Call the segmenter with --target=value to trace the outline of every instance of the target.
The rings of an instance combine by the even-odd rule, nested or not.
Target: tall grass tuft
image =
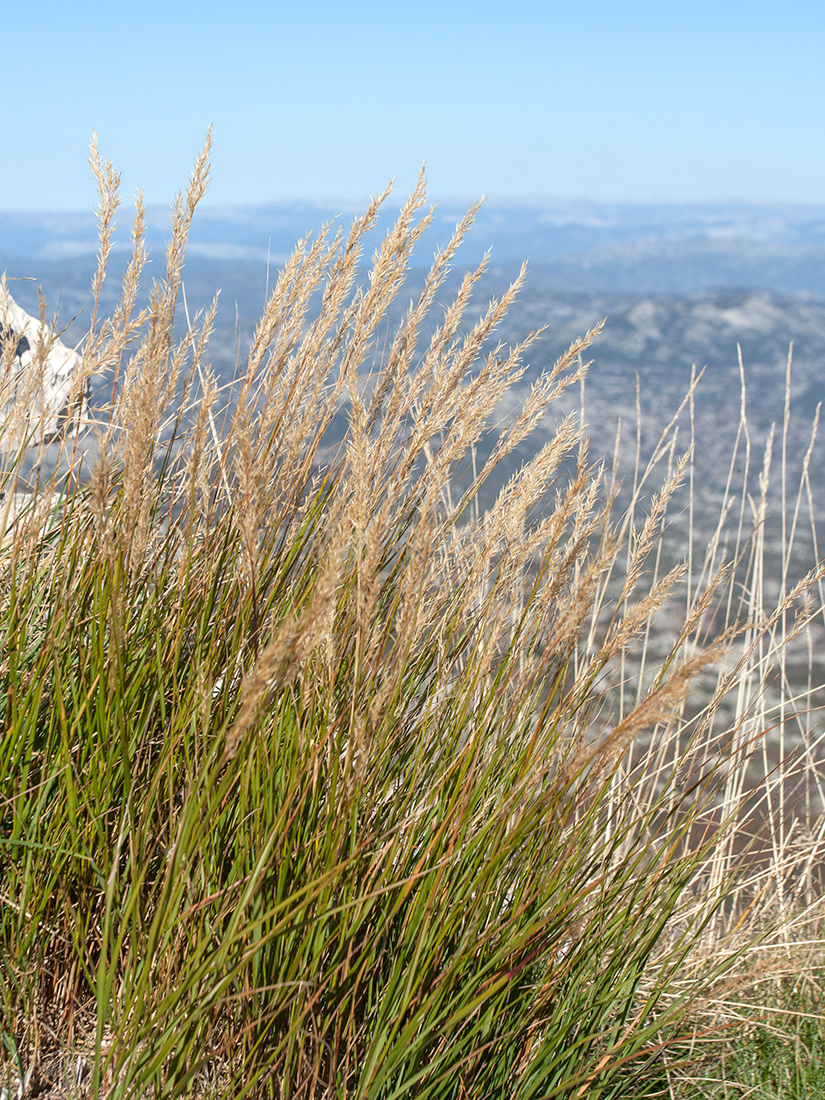
[[[651,499],[644,492],[662,463],[635,478],[630,506],[618,512],[610,473],[591,461],[578,417],[560,417],[549,441],[512,476],[489,509],[478,505],[482,486],[584,375],[582,360],[598,328],[562,352],[507,423],[499,424],[500,401],[521,378],[534,334],[507,348],[495,336],[525,277],[479,311],[471,298],[487,261],[468,273],[443,309],[445,282],[476,209],[461,221],[412,302],[402,296],[415,245],[430,221],[423,176],[364,271],[363,243],[388,195],[380,194],[346,232],[329,225],[300,243],[276,280],[228,403],[209,366],[209,340],[217,303],[182,329],[176,325],[188,231],[208,178],[208,143],[173,211],[165,274],[138,307],[146,259],[140,201],[119,305],[108,319],[98,315],[118,200],[118,175],[92,151],[100,191],[101,251],[83,363],[97,390],[97,415],[43,464],[29,505],[10,520],[1,556],[0,1031],[6,1088],[93,1097],[262,1096],[285,1098],[641,1097],[673,1086],[682,1065],[696,1056],[725,998],[747,988],[756,956],[763,974],[779,974],[810,935],[822,829],[788,804],[792,763],[752,774],[773,719],[756,683],[821,608],[822,568],[784,583],[772,608],[760,605],[754,584],[761,546],[744,521],[725,555],[721,528],[704,561],[662,567],[667,509],[687,470],[666,432],[660,450],[673,467]],[[659,653],[658,615],[676,607],[681,624]],[[348,428],[336,449],[330,429],[345,414]],[[804,711],[784,693],[783,722]],[[489,457],[478,470],[471,459],[483,439]],[[801,762],[814,774],[816,749],[808,743]],[[22,451],[5,475],[13,488]]]

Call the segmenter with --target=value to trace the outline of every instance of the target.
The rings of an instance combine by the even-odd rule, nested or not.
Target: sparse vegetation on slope
[[[591,460],[578,420],[569,417],[484,513],[475,505],[479,487],[580,377],[592,331],[568,349],[499,432],[484,464],[473,471],[474,447],[493,430],[500,401],[522,370],[532,337],[512,349],[496,345],[496,331],[522,280],[473,319],[471,296],[484,265],[468,274],[427,342],[417,338],[473,216],[470,211],[399,322],[388,326],[417,240],[429,221],[422,178],[361,280],[361,245],[384,196],[343,232],[328,228],[300,244],[276,279],[226,417],[208,363],[209,311],[178,341],[173,332],[189,226],[208,176],[206,151],[174,213],[166,270],[144,312],[134,306],[145,262],[140,204],[120,305],[109,319],[92,313],[83,364],[112,395],[104,416],[33,470],[22,447],[9,456],[8,485],[24,463],[35,493],[11,529],[2,552],[0,1012],[5,1086],[72,1096],[454,1097],[635,1097],[666,1093],[694,1074],[725,1007],[760,979],[801,972],[818,922],[819,805],[800,817],[789,798],[794,779],[814,783],[816,757],[806,705],[780,684],[780,703],[759,689],[789,640],[821,612],[820,572],[784,580],[773,606],[761,605],[760,542],[739,525],[725,566],[721,532],[700,564],[660,570],[669,499],[686,470],[666,433],[659,451],[674,460],[661,489],[641,507],[657,467],[637,474],[630,511],[613,515],[611,482]],[[752,774],[770,725],[797,722],[798,757]],[[101,192],[99,294],[109,254],[118,180],[94,157]],[[344,444],[333,458],[322,457],[326,431],[343,407],[350,417]],[[671,643],[657,656],[651,642],[658,614],[680,607]],[[472,470],[458,499],[456,470]]]

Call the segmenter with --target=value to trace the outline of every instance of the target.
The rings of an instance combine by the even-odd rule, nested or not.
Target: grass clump
[[[473,448],[492,431],[501,397],[521,378],[533,335],[507,349],[494,336],[524,276],[473,320],[470,295],[486,264],[468,273],[426,340],[422,336],[474,211],[437,256],[420,295],[391,323],[416,242],[430,221],[422,178],[361,279],[362,244],[387,194],[378,197],[346,233],[328,228],[301,243],[280,273],[227,406],[209,368],[208,345],[216,304],[180,336],[174,328],[188,231],[208,174],[206,150],[174,212],[166,275],[139,309],[138,283],[146,260],[139,202],[120,305],[105,321],[94,307],[83,365],[110,399],[93,424],[27,472],[35,492],[5,538],[0,599],[3,799],[0,803],[0,1013],[7,1087],[83,1096],[459,1097],[616,1097],[661,1091],[704,1027],[719,989],[741,987],[753,944],[787,943],[804,926],[818,842],[793,845],[781,829],[741,847],[742,830],[777,785],[745,783],[758,713],[747,700],[722,728],[714,717],[794,608],[800,631],[816,610],[798,603],[819,572],[784,594],[775,610],[704,634],[738,574],[715,563],[691,587],[681,626],[663,656],[628,672],[627,655],[645,647],[658,611],[681,592],[687,566],[658,575],[657,552],[679,464],[637,523],[633,509],[615,519],[610,488],[590,461],[580,423],[570,416],[483,513],[476,501],[485,482],[579,378],[595,330],[564,352],[498,434],[480,471],[472,468]],[[117,202],[117,175],[93,156],[101,191],[101,255],[92,298],[99,301]],[[343,444],[331,452],[329,428],[344,409],[349,423]],[[710,683],[708,704],[685,711],[695,682]],[[21,471],[23,450],[9,460],[9,484]]]

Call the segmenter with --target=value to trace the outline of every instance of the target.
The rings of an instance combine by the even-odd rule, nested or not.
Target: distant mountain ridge
[[[629,293],[681,294],[720,287],[756,287],[780,291],[825,294],[825,207],[767,203],[610,203],[539,200],[515,202],[491,198],[483,205],[458,261],[474,264],[489,247],[494,265],[505,266],[527,259],[546,284],[555,282],[559,289]],[[282,264],[299,238],[332,220],[345,227],[362,208],[358,204],[291,202],[262,206],[202,207],[196,216],[188,252],[192,259],[231,263]],[[0,212],[0,267],[12,268],[12,260],[62,263],[87,257],[97,250],[97,225],[92,213],[41,214]],[[418,253],[423,267],[437,247],[444,244],[467,205],[453,200],[438,204],[432,226],[422,239]],[[146,214],[147,241],[153,252],[162,249],[169,232],[169,209],[154,206]],[[124,204],[115,249],[128,249],[130,209]],[[381,226],[386,226],[396,209],[387,207]],[[376,245],[382,227],[372,234]]]
[[[700,529],[711,531],[724,485],[740,411],[739,346],[748,378],[747,409],[754,454],[761,452],[774,424],[782,425],[789,344],[795,343],[790,387],[788,463],[800,465],[809,445],[811,421],[825,396],[825,208],[748,204],[684,205],[523,203],[506,205],[485,204],[426,324],[437,324],[462,275],[491,246],[491,262],[473,297],[478,311],[506,288],[523,258],[531,260],[526,284],[495,337],[512,344],[545,324],[548,332],[530,350],[528,371],[507,401],[523,401],[530,383],[577,337],[606,317],[606,329],[587,355],[594,360],[587,384],[585,417],[594,460],[620,453],[623,470],[633,470],[638,377],[642,451],[650,455],[661,430],[678,408],[695,369],[708,368],[695,399],[695,476],[702,489],[697,507],[708,511]],[[334,207],[309,203],[198,212],[184,271],[185,304],[191,317],[221,292],[208,358],[219,382],[227,383],[245,357],[277,270],[300,237],[336,215]],[[82,341],[89,322],[96,239],[92,215],[0,215],[0,271],[6,270],[13,295],[30,313],[37,314],[40,287],[51,312],[57,309],[69,346]],[[444,244],[465,206],[441,203],[389,320],[394,323],[420,289],[435,248]],[[142,279],[143,295],[163,272],[169,211],[152,210],[146,219],[151,258]],[[555,430],[558,414],[578,409],[579,393],[571,390],[540,426],[532,444],[525,443],[499,471],[502,480]],[[115,307],[126,257],[129,211],[120,214],[119,241],[99,308],[103,316]],[[825,432],[811,454],[813,493],[822,500]],[[682,417],[680,447],[690,445],[690,416]],[[337,220],[345,229],[357,208],[343,208]],[[379,240],[380,226],[365,251],[365,266]],[[619,421],[622,425],[621,448],[613,447]],[[422,347],[430,337],[425,323],[420,334]]]

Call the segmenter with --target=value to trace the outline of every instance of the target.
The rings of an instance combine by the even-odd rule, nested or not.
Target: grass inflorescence
[[[703,560],[662,567],[668,506],[688,467],[663,435],[664,484],[644,496],[660,465],[636,472],[630,505],[618,512],[611,476],[590,459],[580,419],[561,416],[549,441],[509,479],[491,507],[478,505],[483,485],[580,380],[595,329],[562,353],[506,423],[498,424],[501,400],[522,376],[533,335],[503,348],[495,335],[525,276],[475,316],[471,300],[486,260],[444,301],[445,283],[475,210],[457,226],[415,299],[402,309],[404,282],[418,238],[429,223],[423,176],[364,271],[363,245],[387,195],[378,196],[346,232],[329,227],[300,243],[278,276],[228,403],[209,366],[209,338],[217,306],[176,328],[188,231],[208,176],[207,148],[174,210],[166,273],[139,307],[146,256],[139,201],[120,303],[109,319],[98,315],[119,191],[117,174],[92,153],[100,189],[101,249],[83,365],[97,392],[96,414],[31,464],[32,435],[5,456],[10,488],[25,466],[31,502],[8,521],[0,561],[0,763],[0,1027],[6,1088],[93,1097],[585,1098],[668,1094],[718,1059],[716,1032],[757,977],[780,984],[802,968],[799,944],[815,939],[820,807],[791,801],[794,776],[815,792],[816,752],[805,700],[785,690],[779,703],[758,689],[786,647],[822,610],[820,569],[783,585],[772,606],[764,606],[758,581],[765,547],[741,519],[726,556],[721,525]],[[796,732],[797,760],[756,767],[777,715]],[[663,607],[681,607],[679,625],[660,652],[652,642]],[[346,414],[345,439],[332,448],[331,426]]]

